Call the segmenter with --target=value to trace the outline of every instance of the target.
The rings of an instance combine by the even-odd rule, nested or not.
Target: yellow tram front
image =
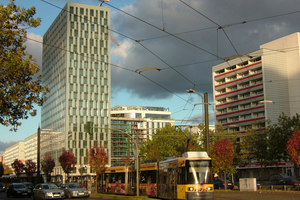
[[[174,158],[159,162],[158,191],[158,197],[166,199],[187,199],[212,200],[214,197],[213,192],[212,163],[211,158],[209,158],[206,152],[186,152],[182,157]]]

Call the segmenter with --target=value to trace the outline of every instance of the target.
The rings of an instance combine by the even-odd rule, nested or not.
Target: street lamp
[[[196,93],[201,97],[203,106],[202,110],[202,114],[203,122],[204,124],[204,98],[202,94],[197,92],[193,89],[186,90],[187,93]],[[194,104],[194,106],[201,104],[201,103],[197,104]]]

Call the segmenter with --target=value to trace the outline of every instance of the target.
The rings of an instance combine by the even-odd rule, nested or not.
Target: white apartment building
[[[42,115],[41,126],[42,130],[50,130],[45,132],[45,136],[48,134],[56,134],[53,138],[61,137],[60,133],[64,134],[64,142],[60,142],[59,145],[63,145],[58,152],[68,150],[73,153],[77,159],[77,171],[81,165],[87,165],[87,155],[89,148],[97,144],[104,146],[110,159],[110,102],[111,79],[110,58],[110,9],[105,7],[68,2],[53,22],[43,37],[43,63],[42,67],[43,85],[48,86],[52,92],[47,95],[47,101],[42,108]],[[100,128],[90,134],[86,133],[84,128],[87,122],[92,122],[94,127]],[[42,147],[43,153],[58,154],[53,152],[55,143],[48,143],[49,147]],[[57,162],[55,162],[58,168],[61,165]],[[40,145],[46,145],[46,142]],[[43,151],[46,149],[50,151]]]
[[[258,128],[267,126],[261,120],[271,120],[271,123],[276,123],[280,114],[284,113],[288,116],[293,116],[297,113],[300,113],[300,91],[299,89],[300,81],[299,77],[300,73],[300,51],[299,49],[300,33],[295,33],[259,46],[261,49],[246,55],[242,55],[213,67],[213,87],[214,105],[216,121],[216,125],[221,124],[231,132],[237,131],[242,132],[246,131],[247,127]]]
[[[31,160],[36,163],[37,163],[37,133],[34,134],[24,139],[24,157],[25,161],[27,160]]]
[[[24,142],[17,142],[17,143],[5,149],[5,163],[13,172],[13,169],[11,165],[15,160],[16,159],[17,159],[25,164],[24,161]]]

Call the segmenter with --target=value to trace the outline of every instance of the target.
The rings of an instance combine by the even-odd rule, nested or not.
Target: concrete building
[[[27,160],[31,160],[36,163],[37,163],[37,133],[34,134],[24,139],[24,157],[25,161]]]
[[[300,73],[300,52],[299,48],[300,38],[300,34],[298,32],[261,45],[259,50],[245,55],[234,56],[228,57],[227,62],[222,63],[213,67],[213,90],[216,125],[220,124],[230,132],[244,132],[249,128],[263,128],[267,126],[264,120],[270,120],[271,124],[277,123],[279,115],[283,113],[291,117],[296,115],[296,113],[300,113],[300,91],[299,89],[300,81],[299,77]],[[278,163],[279,171],[289,176],[294,176],[295,172],[292,162],[284,162]],[[249,177],[258,177],[260,165],[256,163],[247,166],[238,168],[248,174]]]
[[[165,127],[167,123],[172,123],[170,124],[175,125],[175,120],[171,118],[171,113],[168,109],[161,107],[139,106],[124,106],[120,105],[112,108],[111,111],[111,126],[112,142],[111,146],[112,156],[112,163],[118,163],[124,157],[129,157],[134,160],[135,148],[134,144],[137,136],[140,145],[144,139],[151,139],[153,134],[156,129]]]
[[[300,92],[298,88],[300,81],[299,77],[300,73],[300,52],[298,48],[300,37],[300,33],[293,34],[270,42],[260,46],[260,50],[234,58],[213,67],[213,85],[214,105],[216,120],[216,125],[221,124],[228,129],[229,132],[236,132],[234,131],[244,132],[248,127],[255,128],[265,127],[267,125],[262,120],[270,120],[271,124],[276,123],[280,114],[284,113],[288,116],[293,116],[297,113],[300,113]]]
[[[5,163],[12,171],[13,169],[11,165],[15,160],[16,159],[17,159],[25,164],[24,161],[24,142],[17,142],[17,143],[5,149]]]
[[[50,138],[60,138],[63,133],[65,141],[58,144],[62,146],[56,146],[58,153],[67,150],[74,153],[77,160],[77,170],[83,165],[87,165],[87,152],[89,148],[96,144],[104,146],[109,157],[109,163],[111,154],[110,147],[110,98],[111,82],[110,55],[110,9],[105,7],[68,2],[53,22],[43,37],[43,63],[42,68],[43,84],[50,87],[51,92],[47,96],[47,101],[42,108],[41,130],[46,130],[45,135],[54,134],[55,136]],[[91,122],[93,127],[98,127],[91,134],[87,133],[84,128],[88,122]],[[44,151],[47,147],[42,147],[43,153],[58,154],[53,151],[53,143],[48,143],[49,151]],[[56,165],[60,165],[57,161]]]

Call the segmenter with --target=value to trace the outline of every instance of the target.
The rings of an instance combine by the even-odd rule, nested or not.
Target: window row
[[[257,90],[249,92],[244,92],[246,93],[236,95],[229,97],[218,100],[217,99],[217,104],[223,104],[229,102],[235,101],[243,99],[250,97],[256,96],[262,94],[263,94],[263,89],[258,89],[260,90]]]
[[[258,106],[264,105],[264,103],[259,103],[259,101],[254,101],[256,102],[247,103],[234,106],[228,107],[223,109],[217,110],[216,114],[224,114],[224,113],[236,111],[245,109]]]

